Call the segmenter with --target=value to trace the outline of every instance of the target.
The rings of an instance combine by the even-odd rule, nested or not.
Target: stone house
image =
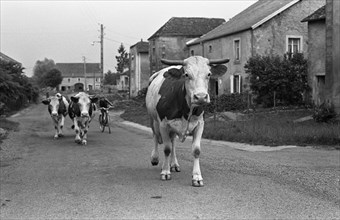
[[[339,15],[340,11],[340,1],[327,0],[326,5],[320,8],[312,14],[301,21],[308,23],[308,36],[309,40],[308,51],[308,62],[309,84],[312,89],[312,99],[314,104],[319,105],[323,103],[332,103],[334,106],[337,113],[340,113],[340,62],[339,64],[340,56],[340,48],[339,44],[340,38],[340,17],[335,15]]]
[[[307,24],[301,22],[301,20],[325,4],[325,0],[288,0],[282,1],[264,0],[260,0],[255,3],[229,20],[198,39],[187,43],[188,51],[188,56],[199,55],[212,59],[225,58],[230,58],[230,62],[227,65],[228,69],[227,73],[218,80],[210,82],[211,91],[216,91],[217,95],[225,93],[239,93],[249,90],[249,84],[247,75],[245,72],[244,66],[249,58],[256,55],[277,55],[282,56],[287,52],[303,52],[306,56],[308,37]]]
[[[172,59],[181,60],[187,58],[187,53],[186,42],[199,37],[215,28],[221,24],[226,21],[224,19],[216,18],[183,17],[173,17],[167,22],[150,37],[149,36],[148,40],[150,44],[149,51],[150,67],[151,73],[156,72],[164,67],[160,60],[163,58],[168,59]]]
[[[10,57],[1,52],[0,53],[0,60],[2,60],[6,62],[11,62],[15,63],[19,65],[21,65],[21,63]]]
[[[125,92],[129,91],[129,74],[130,76],[129,70],[124,71],[121,75],[120,73],[118,80],[117,78],[116,88],[121,92]]]
[[[148,86],[148,83],[150,75],[150,71],[149,50],[149,42],[145,42],[141,41],[131,46],[129,56],[130,54],[129,60],[130,58],[130,97],[134,97],[138,95],[138,91]]]
[[[58,86],[59,91],[73,92],[84,91],[89,91],[97,89],[100,89],[101,83],[101,74],[100,63],[86,63],[86,66],[84,66],[84,63],[56,63],[56,68],[61,71],[63,78],[62,83]]]

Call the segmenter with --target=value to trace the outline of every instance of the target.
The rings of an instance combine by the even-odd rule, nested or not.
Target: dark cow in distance
[[[73,122],[73,127],[76,133],[75,142],[81,144],[86,145],[87,143],[87,134],[89,126],[90,123],[94,116],[95,106],[95,102],[97,102],[98,98],[96,97],[91,96],[83,92],[80,92],[76,95],[71,97],[71,101],[69,107],[69,115],[71,119]]]
[[[192,151],[194,158],[192,177],[192,186],[203,186],[203,179],[201,173],[199,162],[199,157],[201,150],[200,142],[204,127],[203,109],[202,105],[210,102],[210,97],[208,93],[209,78],[221,76],[226,73],[227,67],[220,64],[227,63],[230,59],[211,60],[198,56],[193,56],[181,61],[161,60],[165,64],[178,66],[171,66],[157,72],[150,77],[150,82],[146,97],[146,102],[147,110],[149,115],[154,138],[154,149],[151,155],[151,161],[152,165],[157,165],[159,161],[158,145],[164,143],[164,151],[165,159],[162,166],[161,177],[162,181],[171,179],[171,170],[180,171],[179,164],[176,157],[175,138],[177,135],[183,143],[188,134],[193,134]]]
[[[63,134],[62,130],[64,126],[64,121],[68,111],[69,103],[66,98],[59,93],[58,93],[54,96],[49,97],[42,101],[43,104],[48,105],[48,110],[54,124],[55,129],[56,131],[54,137],[56,139],[59,137],[63,136]]]

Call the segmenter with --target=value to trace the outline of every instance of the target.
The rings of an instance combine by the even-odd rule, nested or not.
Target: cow
[[[210,97],[208,91],[209,79],[213,77],[216,78],[226,73],[227,67],[221,64],[228,63],[230,59],[209,60],[200,56],[193,56],[183,60],[171,60],[161,59],[162,63],[170,66],[155,73],[150,77],[148,89],[146,96],[146,105],[153,134],[154,144],[154,148],[151,154],[151,163],[153,166],[158,165],[159,161],[158,145],[164,143],[164,160],[161,171],[161,180],[171,180],[171,171],[180,172],[180,167],[176,155],[175,138],[177,135],[182,143],[188,134],[193,134],[192,147],[192,154],[194,158],[192,177],[192,185],[196,187],[204,186],[199,163],[199,158],[201,151],[200,143],[204,127],[203,109],[203,105],[210,102]]]
[[[43,104],[48,105],[48,111],[51,117],[54,124],[55,130],[56,131],[54,137],[54,139],[56,139],[63,136],[63,134],[62,130],[64,126],[64,121],[66,116],[68,112],[69,103],[67,99],[59,93],[58,93],[54,96],[49,97],[42,101]]]
[[[70,117],[73,122],[72,128],[74,129],[76,134],[75,141],[76,143],[86,145],[87,143],[87,134],[90,122],[94,117],[94,112],[96,109],[95,104],[99,98],[91,96],[83,92],[79,92],[79,93],[73,96],[71,96],[71,101],[70,103],[68,112]]]

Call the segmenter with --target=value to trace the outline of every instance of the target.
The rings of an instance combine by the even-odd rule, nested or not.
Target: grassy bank
[[[312,120],[296,123],[294,123],[294,120],[313,114],[311,110],[296,110],[295,111],[267,112],[246,114],[240,121],[225,121],[213,120],[213,115],[206,115],[206,122],[203,137],[208,139],[247,143],[252,144],[258,144],[272,146],[282,145],[315,146],[327,147],[331,146],[340,149],[340,124],[339,122],[331,124],[321,123],[317,123]],[[125,119],[149,127],[149,118],[147,115],[145,106],[141,103],[133,101],[118,105],[120,109],[126,111],[120,116]]]

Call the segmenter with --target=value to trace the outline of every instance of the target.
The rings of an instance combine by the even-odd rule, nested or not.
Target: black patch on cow
[[[165,72],[163,76],[166,78],[160,88],[159,93],[161,97],[158,102],[156,108],[160,118],[162,121],[165,117],[169,120],[180,118],[184,117],[187,121],[189,115],[190,109],[185,99],[186,92],[185,87],[185,79],[183,76],[184,71],[182,67],[181,69],[172,68]],[[203,106],[198,106],[193,109],[192,115],[199,116],[203,111]]]
[[[68,113],[69,113],[69,117],[72,119],[76,117],[80,117],[81,114],[80,109],[78,104],[73,102],[72,100],[71,103],[70,102]]]
[[[66,106],[62,100],[62,98],[58,100],[60,101],[59,102],[58,115],[64,115],[65,117],[66,110]]]
[[[161,97],[158,102],[156,108],[160,118],[162,121],[165,117],[169,120],[183,117],[187,120],[189,113],[190,109],[185,99],[186,92],[185,87],[185,77],[176,77],[183,73],[183,69],[177,69],[173,68],[164,73],[165,79],[162,84],[160,88],[159,93]]]

